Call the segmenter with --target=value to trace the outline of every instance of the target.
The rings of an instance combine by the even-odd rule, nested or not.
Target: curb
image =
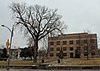
[[[14,69],[39,69],[52,70],[87,70],[85,69],[94,70],[100,70],[100,66],[56,66],[48,65],[42,64],[44,65],[40,65],[26,66],[9,66],[9,68]],[[0,66],[0,68],[7,68],[7,66]]]

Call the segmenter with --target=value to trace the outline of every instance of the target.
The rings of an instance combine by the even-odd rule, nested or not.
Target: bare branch
[[[58,14],[57,13],[57,9],[53,10],[54,9],[48,9],[47,7],[38,5],[30,6],[26,6],[26,4],[13,3],[11,7],[10,8],[12,9],[14,17],[16,18],[16,24],[19,25],[24,26],[23,29],[24,29],[24,33],[25,35],[28,34],[30,39],[31,38],[32,38],[32,42],[33,41],[34,41],[35,45],[34,44],[35,48],[34,51],[36,51],[34,55],[35,55],[36,58],[36,55],[38,47],[38,43],[41,39],[46,37],[50,32],[55,32],[55,30],[59,31],[61,34],[64,28],[65,30],[65,26],[64,24],[61,20],[62,16]],[[32,43],[31,40],[29,40],[29,42]]]

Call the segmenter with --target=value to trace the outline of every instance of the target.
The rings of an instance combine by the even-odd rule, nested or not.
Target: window
[[[58,51],[60,51],[60,47],[59,47],[55,49]]]
[[[91,52],[92,57],[94,54],[95,56],[95,52]]]
[[[59,56],[59,53],[56,53],[56,56]]]
[[[63,53],[64,56],[67,56],[67,53]]]
[[[71,52],[73,49],[73,47],[70,47]]]
[[[70,53],[70,58],[73,58],[73,53]]]
[[[76,40],[76,44],[80,44],[80,40]]]
[[[54,42],[50,42],[50,45],[54,45]]]
[[[87,40],[83,40],[84,44],[87,44]]]
[[[63,41],[63,45],[66,45],[67,43],[67,41]]]
[[[73,44],[73,41],[69,41],[69,44]]]
[[[50,51],[53,51],[54,49],[55,48],[50,48]]]
[[[50,53],[50,56],[53,57],[55,55],[52,53]]]
[[[95,50],[95,46],[91,46],[91,49],[94,50]]]
[[[84,50],[87,50],[89,48],[86,46],[84,46]]]
[[[56,44],[59,45],[60,45],[60,41],[57,41]]]
[[[93,39],[91,39],[91,43],[95,43],[95,40]]]
[[[84,52],[84,56],[87,56],[89,54],[86,52]]]
[[[63,51],[66,51],[67,49],[67,47],[63,47]]]
[[[80,50],[80,47],[75,48],[78,50]]]

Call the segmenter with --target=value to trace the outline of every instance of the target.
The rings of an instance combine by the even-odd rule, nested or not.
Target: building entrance
[[[73,53],[70,53],[70,58],[73,58]]]
[[[75,54],[75,58],[80,58],[80,54]]]

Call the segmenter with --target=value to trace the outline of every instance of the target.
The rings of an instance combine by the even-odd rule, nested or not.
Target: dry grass
[[[21,60],[13,60],[15,61],[10,61],[10,66],[31,66],[33,63],[33,61],[29,61]]]
[[[86,59],[79,59],[74,58],[70,59],[62,59],[61,63],[59,63],[58,64],[57,59],[45,59],[44,62],[50,64],[57,64],[70,65],[95,65],[100,66],[100,58],[92,58],[88,60]],[[26,60],[14,60],[12,61],[11,59],[10,64],[10,66],[30,66],[34,64],[36,64],[32,62],[34,61]],[[0,61],[0,66],[7,66],[7,61]],[[37,64],[40,64],[41,62],[41,60],[38,60]]]
[[[91,59],[88,59],[90,60],[84,59],[80,59],[76,62],[78,66],[79,65],[100,65],[100,58],[95,58]]]
[[[21,60],[13,60],[15,61],[10,61],[9,65],[12,66],[31,66],[33,63],[33,61],[29,61]],[[0,61],[0,66],[7,66],[7,61]]]
[[[63,59],[62,64],[69,65],[100,65],[100,58],[92,58],[88,60],[86,59],[78,59],[72,58],[74,59]]]

